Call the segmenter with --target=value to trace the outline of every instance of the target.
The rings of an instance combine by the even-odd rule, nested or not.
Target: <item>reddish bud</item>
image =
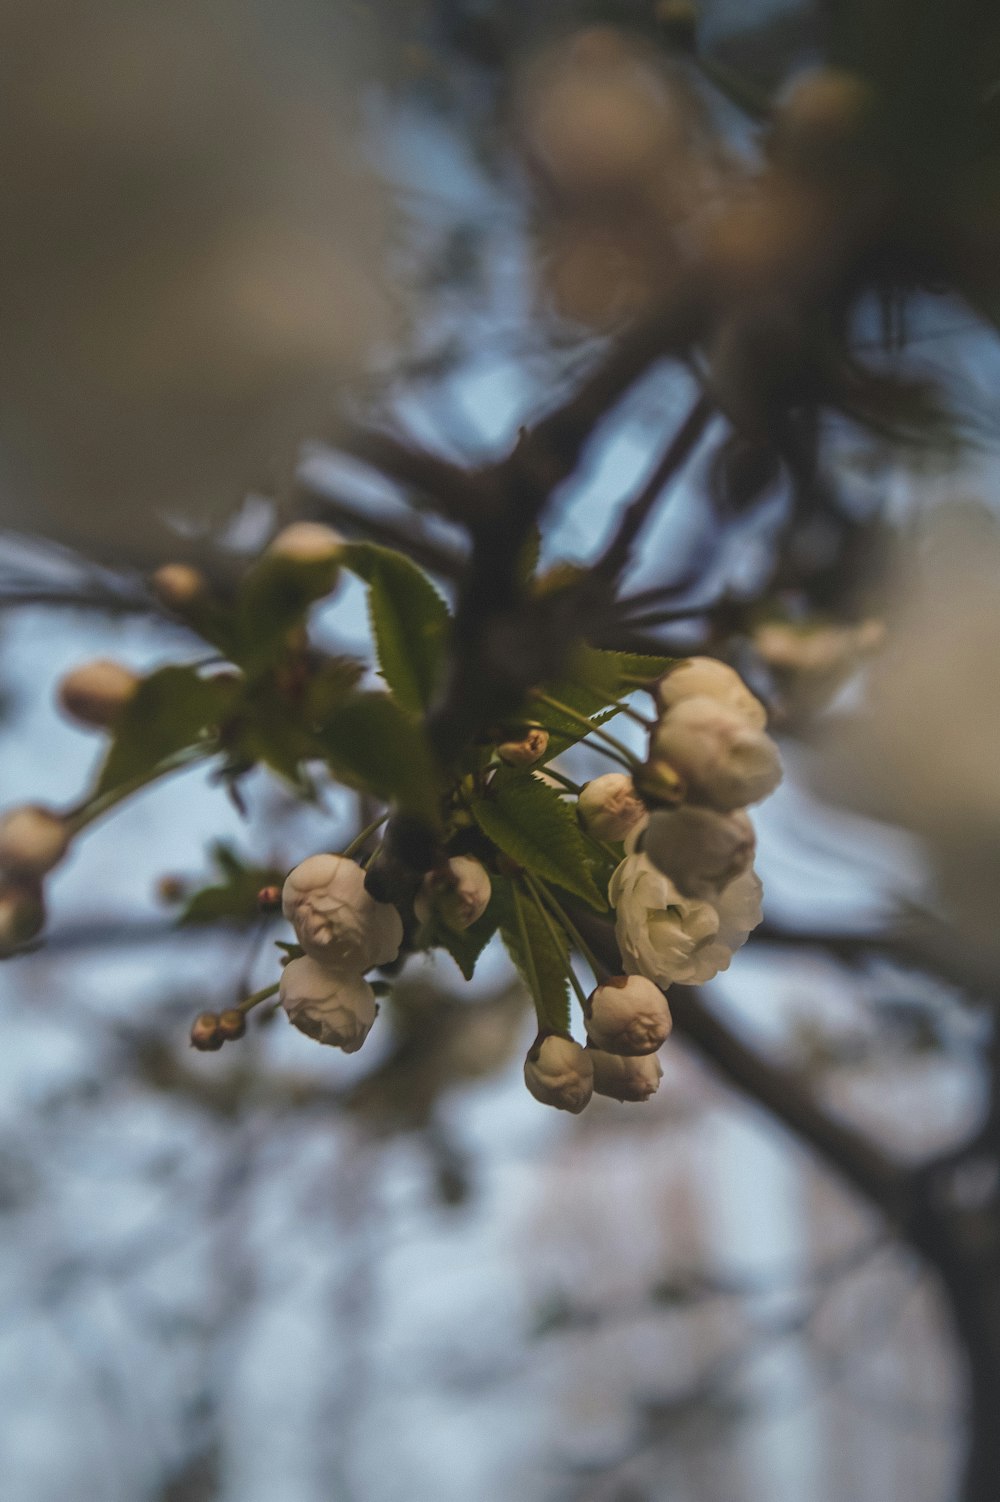
[[[246,1014],[238,1008],[232,1008],[224,1011],[218,1016],[218,1030],[223,1041],[231,1041],[242,1037],[246,1031]]]
[[[215,1051],[221,1048],[224,1040],[219,1027],[220,1019],[218,1014],[211,1012],[204,1012],[197,1017],[191,1027],[190,1040],[192,1046],[201,1051]]]
[[[281,907],[282,895],[281,887],[275,885],[262,887],[257,894],[257,901],[258,909],[262,912],[276,911]]]

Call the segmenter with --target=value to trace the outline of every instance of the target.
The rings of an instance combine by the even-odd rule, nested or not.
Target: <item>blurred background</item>
[[[467,538],[352,453],[351,425],[362,417],[462,466],[502,454],[620,335],[713,274],[710,326],[685,358],[653,366],[598,429],[542,530],[542,565],[591,562],[700,388],[716,405],[699,446],[644,537],[605,645],[726,652],[769,703],[787,781],[755,816],[766,923],[708,994],[716,1015],[905,1173],[960,1150],[946,1209],[975,1219],[977,1266],[995,1267],[1000,1236],[995,1100],[1000,686],[993,655],[1000,610],[995,434],[1000,33],[983,5],[722,3],[494,4],[489,0],[169,4],[11,0],[0,17],[0,785],[3,804],[78,798],[103,749],[58,713],[54,685],[79,661],[111,656],[138,670],[198,658],[198,642],[149,595],[147,570],[183,558],[225,585],[292,515],[408,547],[448,594],[461,578]],[[7,1502],[431,1502],[751,1502],[934,1502],[958,1496],[969,1427],[968,1360],[939,1282],[891,1205],[874,1206],[781,1123],[781,1112],[732,1092],[680,1036],[663,1050],[664,1085],[641,1111],[599,1098],[581,1119],[543,1110],[523,1091],[522,1057],[536,1030],[530,1005],[498,945],[467,985],[446,955],[408,963],[362,1056],[321,1049],[271,1015],[220,1056],[188,1050],[189,1019],[272,981],[280,919],[175,927],[176,903],[238,868],[289,868],[306,849],[342,847],[367,820],[356,796],[330,783],[310,807],[261,769],[242,781],[241,807],[200,770],[139,795],[89,832],[51,882],[46,939],[0,966],[0,1477]],[[345,582],[312,624],[322,645],[371,658],[363,590]],[[561,763],[580,781],[607,768],[578,748]]]

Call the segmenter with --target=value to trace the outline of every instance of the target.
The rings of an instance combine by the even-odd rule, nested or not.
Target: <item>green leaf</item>
[[[556,791],[527,772],[504,768],[497,773],[484,796],[473,801],[472,811],[480,828],[500,850],[533,873],[556,884],[603,911],[606,905],[589,871],[587,850],[572,811],[563,803]]]
[[[264,553],[242,580],[236,600],[232,657],[251,676],[266,670],[285,654],[289,632],[304,621],[311,605],[331,592],[341,566],[337,557],[314,560],[295,559],[278,554]]]
[[[240,690],[239,684],[226,677],[204,678],[193,667],[169,666],[155,672],[143,680],[129,700],[119,721],[95,791],[102,794],[151,772],[160,762],[196,743],[205,732],[215,728],[228,712]]]
[[[343,563],[369,584],[369,612],[381,671],[398,704],[418,714],[428,707],[440,679],[449,620],[448,606],[423,572],[403,554],[373,544],[361,543],[347,545],[342,553]]]
[[[177,921],[179,925],[189,925],[228,922],[248,925],[259,920],[257,897],[261,887],[283,884],[285,873],[274,868],[244,865],[230,846],[220,842],[213,847],[212,854],[223,880],[216,884],[204,887],[189,898]]]
[[[498,911],[492,900],[480,918],[466,929],[456,932],[438,919],[434,919],[426,928],[430,947],[440,947],[445,949],[455,961],[467,981],[472,980],[478,959],[498,928]]]
[[[513,883],[505,878],[496,878],[494,882],[494,901],[501,937],[515,966],[533,998],[540,1022],[558,1032],[568,1032],[570,1025],[570,1004],[568,980],[569,953],[568,946],[559,945],[524,887],[519,890],[521,914],[530,950],[530,958],[525,954],[524,941],[515,903]]]
[[[616,701],[634,692],[636,685],[629,680],[639,677],[652,682],[677,662],[676,658],[607,651],[583,645],[574,653],[564,679],[543,686],[541,692],[599,724],[616,713],[604,714]],[[535,715],[550,731],[552,739],[544,760],[550,760],[588,734],[572,716],[561,714],[548,704],[538,703],[527,716]]]
[[[439,793],[434,763],[420,723],[385,693],[357,694],[343,703],[316,736],[335,776],[346,784],[397,805],[400,809],[436,826],[440,820]]]

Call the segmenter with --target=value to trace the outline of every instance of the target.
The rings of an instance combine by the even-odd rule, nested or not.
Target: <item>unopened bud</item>
[[[24,805],[11,810],[0,819],[0,871],[17,878],[39,878],[56,866],[65,854],[73,834],[68,821],[50,809],[37,805]]]
[[[652,757],[634,771],[633,780],[636,790],[645,803],[653,807],[674,807],[683,802],[686,792],[685,782],[674,768],[661,757]]]
[[[183,878],[175,875],[163,875],[156,884],[156,898],[165,905],[171,906],[183,900],[188,888]]]
[[[280,910],[282,901],[282,892],[280,887],[276,885],[262,887],[258,892],[257,899],[258,910],[264,914]]]
[[[588,1037],[596,1049],[619,1055],[638,1056],[654,1053],[663,1043],[671,1031],[672,1021],[667,999],[660,988],[643,976],[635,974],[613,978],[594,989],[585,1005],[585,1018]]]
[[[273,538],[266,549],[268,554],[305,562],[315,562],[336,558],[342,550],[345,540],[336,530],[322,523],[301,521],[288,525]]]
[[[45,917],[44,906],[40,887],[34,883],[0,882],[0,953],[8,952],[35,937],[43,928]]]
[[[482,864],[473,857],[457,856],[451,858],[443,869],[427,873],[414,902],[414,912],[419,922],[426,923],[434,911],[446,926],[455,931],[462,931],[471,926],[485,911],[491,896],[491,884],[489,876]]]
[[[501,760],[510,766],[523,767],[532,765],[544,755],[548,747],[550,737],[548,731],[538,726],[524,727],[520,735],[505,740],[496,747]]]
[[[113,727],[141,681],[139,675],[119,663],[105,659],[99,659],[81,665],[63,677],[58,688],[58,702],[65,712],[83,725],[104,729]]]
[[[579,796],[578,811],[583,824],[597,839],[620,842],[638,825],[646,821],[648,812],[638,795],[632,778],[628,774],[611,772],[600,776],[586,784]]]
[[[190,1041],[192,1046],[199,1051],[216,1051],[222,1047],[224,1040],[219,1027],[219,1015],[213,1012],[205,1012],[197,1016],[191,1027],[190,1034]]]
[[[657,1091],[663,1071],[655,1053],[637,1057],[626,1057],[595,1049],[588,1049],[593,1063],[595,1093],[624,1102],[645,1102]]]
[[[221,1037],[224,1041],[236,1040],[244,1036],[246,1029],[246,1017],[244,1012],[237,1008],[232,1008],[224,1011],[218,1016],[218,1030]]]
[[[182,611],[205,597],[208,592],[208,580],[196,567],[181,563],[162,565],[150,578],[151,587],[158,600],[169,609]]]
[[[588,1051],[571,1038],[551,1033],[530,1050],[524,1065],[525,1084],[534,1098],[540,1102],[578,1115],[589,1103],[593,1090],[593,1064]]]

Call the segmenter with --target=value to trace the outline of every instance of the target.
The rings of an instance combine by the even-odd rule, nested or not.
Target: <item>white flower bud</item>
[[[671,1032],[672,1020],[667,999],[660,988],[641,974],[634,973],[627,976],[616,977],[596,987],[588,999],[585,1009],[585,1017],[588,1036],[595,1049],[618,1055],[639,1056],[655,1053]]]
[[[713,900],[736,877],[746,870],[753,859],[756,841],[754,828],[745,812],[720,813],[716,810],[687,804],[676,809],[655,811],[646,829],[643,850],[655,867],[669,877],[684,896]]]
[[[182,563],[173,563],[162,566],[153,573],[150,579],[152,590],[161,603],[170,609],[183,610],[205,596],[208,591],[208,581],[198,568]]]
[[[594,1093],[609,1097],[622,1102],[645,1102],[657,1091],[664,1072],[656,1053],[639,1056],[623,1056],[596,1049],[587,1049],[593,1061],[594,1079]]]
[[[119,663],[105,659],[98,659],[77,667],[63,677],[58,688],[58,702],[66,713],[84,725],[101,728],[110,728],[116,723],[125,705],[132,696],[141,680],[138,675]]]
[[[571,1038],[553,1034],[546,1037],[541,1044],[529,1051],[524,1067],[525,1084],[534,1098],[540,1102],[578,1115],[589,1103],[593,1090],[593,1065],[589,1052]]]
[[[356,972],[329,969],[307,956],[291,960],[283,970],[279,987],[279,999],[290,1020],[299,1030],[321,1043],[339,1047],[346,1053],[355,1053],[364,1043],[376,1016],[375,995],[370,985]]]
[[[548,747],[550,737],[548,731],[540,727],[527,727],[519,738],[506,741],[498,745],[497,750],[501,760],[507,764],[517,767],[524,767],[534,764],[544,755]]]
[[[706,657],[692,657],[666,673],[657,681],[653,691],[659,710],[664,714],[685,699],[707,697],[742,715],[753,728],[764,729],[768,717],[765,707],[752,693],[733,669],[717,659]]]
[[[301,521],[288,525],[273,538],[266,549],[267,554],[305,562],[319,561],[337,558],[346,540],[334,529],[322,523]]]
[[[11,810],[0,818],[0,871],[16,878],[33,879],[42,877],[62,860],[70,843],[72,832],[68,822],[54,811],[38,805],[24,805]]]
[[[45,918],[44,906],[40,888],[34,884],[3,882],[0,886],[0,953],[8,952],[36,936],[43,927]]]
[[[354,862],[340,855],[326,854],[310,857],[295,868],[286,879],[282,894],[282,912],[292,923],[305,953],[326,965],[362,971],[388,963],[396,958],[403,938],[403,925],[394,905],[375,902],[364,888],[364,871]]]
[[[457,856],[449,859],[443,870],[428,872],[414,901],[414,909],[417,920],[424,924],[435,911],[446,926],[456,931],[465,930],[481,917],[489,903],[491,895],[490,877],[482,863],[472,857]]]
[[[718,931],[719,917],[714,907],[707,902],[685,898],[667,877],[653,866],[646,854],[627,855],[616,870],[609,886],[609,899],[616,912],[616,939],[626,973],[641,976],[661,987],[677,982],[687,984],[693,982],[695,957],[698,950],[712,940]]]
[[[631,776],[623,773],[607,773],[592,780],[583,788],[578,801],[579,814],[586,828],[598,839],[616,842],[622,841],[638,826],[648,819],[647,809],[637,794]]]
[[[764,731],[751,727],[740,713],[709,697],[693,697],[680,700],[660,722],[653,736],[653,756],[667,761],[685,780],[689,801],[728,811],[758,802],[769,795],[781,781],[782,771],[776,745]]]

